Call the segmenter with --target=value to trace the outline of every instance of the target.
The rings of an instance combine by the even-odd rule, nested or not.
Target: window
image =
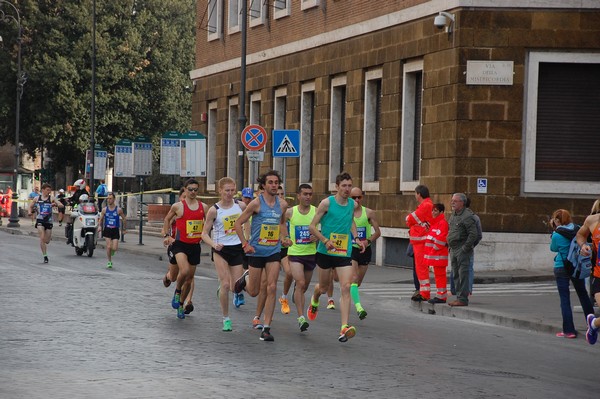
[[[228,33],[230,34],[239,32],[241,28],[242,21],[241,8],[242,0],[228,0]]]
[[[346,76],[333,78],[331,86],[331,96],[330,135],[330,139],[329,186],[330,190],[335,190],[335,177],[344,170],[345,123],[346,111]]]
[[[240,132],[238,119],[239,115],[238,108],[238,97],[229,99],[228,131],[227,144],[227,175],[235,180],[237,177],[237,153],[238,143],[240,140]]]
[[[305,10],[310,8],[317,7],[319,6],[320,0],[301,0],[301,10]]]
[[[582,53],[530,52],[527,63],[525,139],[524,162],[524,184],[523,189],[525,194],[560,194],[571,193],[596,195],[600,190],[600,133],[597,128],[600,124],[600,100],[598,96],[600,92],[600,54]]]
[[[208,34],[208,41],[214,40],[221,39],[223,30],[222,26],[223,14],[223,0],[209,0],[208,3],[207,13],[206,13],[208,22],[207,26]]]
[[[420,176],[421,154],[422,112],[423,70],[423,60],[417,60],[405,64],[403,74],[402,118],[401,136],[400,191],[413,191],[419,183]]]
[[[301,108],[301,124],[300,129],[301,133],[300,148],[300,162],[299,179],[300,183],[309,183],[312,181],[313,163],[312,155],[313,149],[314,106],[315,92],[315,83],[312,82],[302,85]]]
[[[379,191],[380,150],[381,122],[381,101],[382,69],[368,71],[365,76],[365,96],[364,119],[363,152],[363,190],[368,191]]]
[[[278,19],[287,16],[291,15],[291,0],[274,0],[273,2],[274,14],[274,19]]]
[[[268,9],[267,0],[250,0],[250,6],[248,11],[249,19],[249,23],[250,27],[252,27],[260,25],[265,24],[268,13]]]
[[[281,130],[286,128],[286,102],[287,90],[284,86],[284,88],[275,89],[274,114],[274,130]],[[286,158],[276,157],[278,158],[273,158],[273,169],[278,171],[283,172],[284,164]]]
[[[213,191],[215,190],[216,174],[216,156],[217,152],[216,148],[217,134],[217,102],[215,101],[209,103],[208,109],[207,134],[207,189]]]

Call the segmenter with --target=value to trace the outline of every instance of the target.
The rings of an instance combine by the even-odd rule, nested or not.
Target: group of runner
[[[294,282],[293,301],[296,308],[299,330],[304,332],[317,317],[320,296],[329,293],[328,308],[333,308],[332,289],[334,279],[339,280],[341,324],[338,341],[345,342],[356,334],[356,328],[350,324],[350,307],[353,300],[359,318],[364,319],[368,314],[361,305],[358,288],[365,274],[371,258],[371,242],[380,236],[380,230],[373,211],[361,205],[362,191],[352,185],[352,177],[346,172],[336,177],[336,193],[322,200],[317,208],[312,203],[313,190],[309,184],[300,184],[296,193],[298,205],[290,207],[282,194],[281,179],[277,171],[272,170],[257,178],[260,192],[253,199],[250,187],[241,191],[245,201],[235,200],[236,186],[234,179],[225,176],[218,183],[220,200],[210,207],[196,198],[200,183],[194,179],[186,180],[179,202],[173,204],[164,221],[162,232],[170,257],[169,270],[162,280],[167,288],[173,280],[177,282],[171,303],[181,320],[194,309],[191,300],[195,270],[200,261],[200,241],[210,246],[219,282],[217,294],[221,306],[223,321],[222,331],[232,331],[232,324],[229,314],[229,291],[234,293],[233,304],[238,307],[245,303],[243,292],[258,298],[256,316],[252,325],[261,327],[260,340],[274,341],[271,330],[277,295],[277,284],[282,264],[286,262],[283,296],[279,299],[282,313],[290,313],[287,293]],[[306,308],[305,295],[316,267],[318,271],[318,279]]]

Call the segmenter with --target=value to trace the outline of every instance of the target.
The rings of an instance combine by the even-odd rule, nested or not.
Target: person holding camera
[[[560,303],[563,322],[563,330],[555,335],[558,337],[573,339],[577,337],[577,332],[574,326],[569,287],[569,281],[571,281],[579,298],[585,317],[589,314],[594,314],[593,307],[585,286],[585,280],[572,277],[565,269],[565,261],[568,255],[570,244],[580,228],[572,222],[572,218],[569,212],[564,209],[558,209],[553,212],[549,224],[553,231],[551,237],[550,250],[557,253],[554,259],[554,273],[560,299]]]

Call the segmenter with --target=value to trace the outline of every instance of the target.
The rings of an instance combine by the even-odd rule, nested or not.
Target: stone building
[[[408,238],[404,217],[415,208],[414,189],[418,183],[428,185],[434,201],[448,205],[452,192],[465,192],[472,200],[472,207],[482,220],[485,238],[476,251],[476,269],[539,269],[552,267],[546,222],[553,209],[567,208],[580,224],[600,192],[600,2],[593,0],[378,0],[248,0],[246,107],[247,122],[263,126],[269,133],[274,129],[297,129],[301,131],[301,158],[273,158],[270,141],[259,170],[282,169],[285,161],[287,191],[292,192],[299,183],[312,183],[318,200],[332,192],[336,174],[347,170],[366,194],[366,205],[376,210],[384,232],[376,247],[376,264],[407,265],[404,250]],[[189,74],[196,87],[193,97],[193,128],[208,136],[207,191],[215,191],[215,181],[226,175],[236,177],[238,172],[241,31],[241,0],[199,0],[197,12],[196,68]],[[246,183],[249,163],[244,159]]]

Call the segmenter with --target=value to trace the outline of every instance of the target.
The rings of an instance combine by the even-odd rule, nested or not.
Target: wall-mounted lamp
[[[455,20],[455,14],[441,11],[435,18],[434,21],[434,26],[440,29],[445,28],[445,31],[450,35],[453,31]]]
[[[190,93],[194,93],[196,89],[197,83],[195,80],[193,81],[192,82],[192,86],[186,85],[185,88],[186,92]]]

